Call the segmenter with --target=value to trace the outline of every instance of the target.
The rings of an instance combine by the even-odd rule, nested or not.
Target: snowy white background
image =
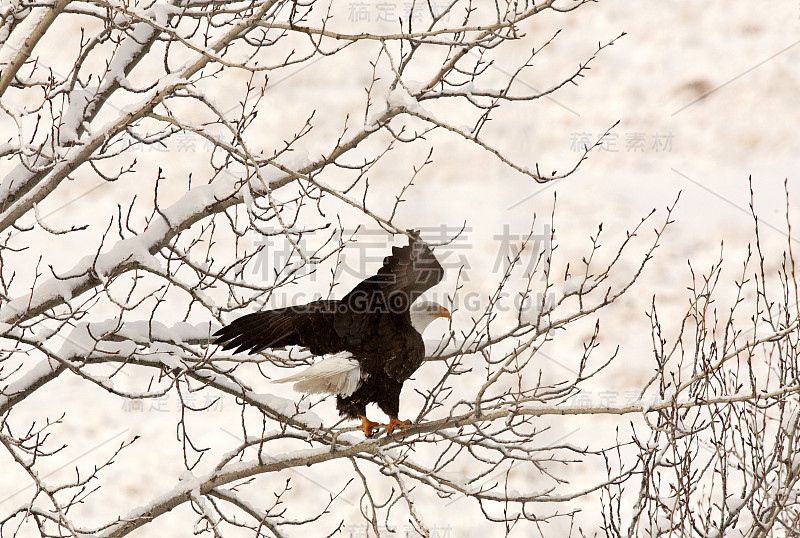
[[[574,175],[553,185],[540,185],[514,173],[474,147],[444,137],[434,146],[434,163],[411,191],[399,222],[406,227],[458,226],[467,222],[466,247],[455,252],[469,261],[469,278],[462,293],[490,294],[496,281],[490,273],[499,252],[496,237],[507,223],[512,233],[526,233],[534,213],[546,222],[557,192],[556,232],[561,262],[581,260],[599,223],[617,240],[653,208],[662,210],[681,194],[674,221],[637,287],[605,316],[601,342],[610,349],[620,344],[623,369],[611,370],[587,396],[597,398],[605,390],[620,403],[649,376],[649,333],[644,314],[654,294],[666,312],[685,306],[684,290],[690,280],[687,258],[702,270],[717,257],[723,240],[727,259],[737,260],[751,238],[748,176],[752,175],[765,244],[785,245],[783,180],[788,179],[795,223],[800,205],[798,191],[800,106],[800,4],[794,1],[763,5],[723,2],[604,1],[565,15],[545,13],[530,20],[525,30],[541,43],[560,27],[563,31],[522,81],[539,91],[547,88],[595,51],[597,44],[627,33],[594,61],[587,77],[516,115],[498,115],[487,130],[519,163],[563,171],[580,156],[576,143],[591,142],[619,119],[605,149],[596,150]],[[65,376],[24,404],[33,417],[44,407],[66,413],[62,434],[73,441],[47,481],[65,479],[82,458],[106,456],[123,440],[139,434],[147,441],[134,444],[115,464],[126,470],[82,508],[87,516],[98,521],[132,509],[173,486],[182,462],[162,457],[162,449],[174,453],[176,400],[169,397],[136,409],[73,376]],[[331,62],[322,84],[309,70],[281,83],[292,91],[276,92],[271,116],[262,119],[266,138],[316,104],[346,108],[360,105],[366,80],[356,79],[344,66]],[[431,530],[453,538],[489,536],[500,530],[485,523],[471,501],[463,499],[424,515]],[[127,186],[105,185],[84,196],[93,184],[75,181],[50,201],[56,206],[81,198],[50,217],[66,223],[78,216],[87,218],[94,204],[125,197]],[[206,446],[229,447],[239,413],[232,399],[224,399],[201,417]],[[142,167],[162,166],[168,176],[185,177],[203,143],[198,139],[195,148],[141,153]],[[327,464],[291,474],[297,497],[321,487],[336,491],[342,486],[335,465]],[[395,174],[405,181],[414,157],[401,148],[390,157],[398,171],[384,169],[374,178],[373,193],[397,191]],[[16,505],[28,492],[14,489],[22,475],[6,457],[0,458],[1,504]],[[343,535],[360,536],[363,528],[355,492],[337,499],[332,508],[347,525]],[[552,369],[570,368],[581,341],[556,342],[546,353]],[[577,445],[603,434],[603,423],[595,421],[573,431],[555,432],[553,437]],[[157,523],[160,535],[189,536],[184,511],[178,510]],[[366,2],[371,20],[339,22],[351,32],[392,28],[376,21],[379,2]],[[337,135],[338,115],[330,113],[331,125],[318,118],[316,137]],[[68,250],[49,254],[65,269],[75,264]],[[401,416],[414,416],[414,398],[409,396],[402,401]],[[452,291],[456,270],[450,270],[439,292]],[[339,21],[350,19],[352,6],[340,4]],[[282,397],[294,398],[290,388],[271,388]],[[339,295],[358,279],[353,275],[336,290]],[[423,367],[412,383],[426,383]],[[519,528],[511,535],[528,536],[526,528]],[[552,528],[553,537],[565,531]]]

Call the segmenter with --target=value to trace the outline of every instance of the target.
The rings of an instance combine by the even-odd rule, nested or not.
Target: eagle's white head
[[[417,301],[410,307],[411,324],[418,333],[423,334],[424,331],[431,322],[440,317],[451,318],[450,311],[437,303],[430,301]]]

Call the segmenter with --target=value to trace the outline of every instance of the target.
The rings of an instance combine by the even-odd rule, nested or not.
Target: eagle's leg
[[[362,420],[362,427],[364,431],[366,437],[372,437],[373,429],[377,427],[379,424],[375,422],[370,421],[365,415],[359,415]]]
[[[395,426],[400,426],[400,430],[401,428],[404,436],[406,434],[406,430],[405,426],[411,424],[411,420],[404,420],[402,421],[395,417],[390,416],[390,420],[386,430],[388,435],[393,432]]]

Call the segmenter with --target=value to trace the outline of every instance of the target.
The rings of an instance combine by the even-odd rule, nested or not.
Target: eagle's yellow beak
[[[440,308],[438,312],[434,314],[434,316],[439,317],[444,317],[450,319],[451,319],[451,315],[450,311],[446,308],[442,306],[440,306]]]

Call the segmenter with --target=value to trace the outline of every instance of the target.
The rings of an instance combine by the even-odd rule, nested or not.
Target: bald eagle
[[[370,437],[378,423],[370,421],[366,415],[366,404],[375,403],[391,418],[385,430],[390,434],[397,425],[404,430],[411,421],[398,419],[400,394],[403,384],[422,364],[426,352],[421,334],[431,322],[440,317],[450,318],[450,311],[434,302],[416,300],[421,294],[442,280],[444,272],[428,245],[421,240],[417,231],[408,230],[409,244],[403,247],[394,247],[376,274],[361,282],[340,300],[317,300],[307,304],[254,313],[243,316],[214,333],[215,343],[238,352],[247,351],[254,353],[267,349],[294,345],[308,348],[312,354],[324,358],[304,370],[275,382],[293,382],[296,390],[308,393],[329,393],[337,396],[337,408],[342,416],[353,419],[360,418],[365,435]]]

